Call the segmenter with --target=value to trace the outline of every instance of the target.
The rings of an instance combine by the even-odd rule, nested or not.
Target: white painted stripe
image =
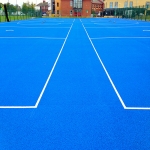
[[[35,106],[0,106],[0,109],[26,109],[29,108],[27,109],[31,108],[29,109],[33,108],[31,109],[36,108],[37,108],[42,97],[49,81],[51,77],[57,63],[63,49],[68,37],[73,25],[73,23],[70,28],[66,37],[65,39],[64,37],[65,40],[59,53],[54,64],[50,73],[42,90],[37,101],[36,102]],[[21,38],[19,37],[18,37],[16,38]],[[33,38],[35,38],[34,36]]]
[[[51,39],[60,40],[64,40],[66,38],[62,38],[48,37],[0,37],[0,39]]]
[[[13,28],[11,27],[16,28],[34,28],[32,29],[36,28],[34,29],[40,28],[44,28],[42,29],[47,28],[58,28],[56,29],[61,28],[71,28],[69,27],[42,27],[44,26],[40,27],[34,27],[20,26],[0,26],[0,28],[9,28],[9,27]]]
[[[62,23],[53,23],[53,24],[45,22],[40,22],[42,23],[30,24],[32,23],[24,24],[25,23],[20,24],[19,28],[21,26],[38,26],[38,25],[42,27],[49,26],[60,25]]]
[[[6,30],[6,32],[13,32],[15,30]]]
[[[149,39],[150,37],[101,37],[97,38],[90,38],[93,40],[106,39],[126,39],[124,38],[131,39],[143,39],[141,38],[145,39]]]
[[[43,95],[49,81],[51,77],[57,63],[59,59],[65,44],[67,40],[73,25],[74,24],[72,24],[65,39],[60,51],[56,59],[51,71],[50,72],[49,76],[48,77],[42,90],[35,105],[36,107],[37,108]]]
[[[84,27],[87,28],[93,28],[97,29],[98,28],[139,28],[150,27],[150,26],[127,26],[121,27],[123,26],[119,27],[115,26],[117,27],[110,27],[106,26],[108,27],[104,26],[102,27]]]
[[[88,37],[95,52],[104,70],[113,88],[121,103],[124,109],[126,108],[125,104],[122,99],[119,93],[112,80],[108,72],[101,59],[92,41],[90,38],[88,33],[85,28],[83,24],[82,25]]]
[[[121,24],[118,23],[114,25],[117,26],[115,25],[120,26],[122,26],[131,25],[129,26],[134,25],[136,24]],[[93,24],[100,25],[104,25],[106,23],[104,22],[102,23],[95,23]],[[117,23],[114,21],[112,22],[111,22],[110,26],[112,26],[112,23]],[[108,25],[108,24],[107,23],[107,25]]]
[[[150,32],[150,30],[144,30],[142,31],[149,32]]]
[[[150,107],[127,107],[124,109],[131,110],[150,110]]]
[[[0,109],[30,109],[37,108],[35,106],[0,106]]]

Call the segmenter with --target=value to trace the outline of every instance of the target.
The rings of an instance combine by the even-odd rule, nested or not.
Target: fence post
[[[147,19],[147,6],[145,6],[145,22]]]

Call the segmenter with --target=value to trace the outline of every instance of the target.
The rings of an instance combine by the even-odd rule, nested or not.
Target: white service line
[[[150,37],[100,37],[96,38],[90,38],[93,40],[106,39],[149,39]]]
[[[0,37],[0,39],[52,39],[61,40],[66,38],[62,38],[48,37]]]
[[[13,28],[11,27],[16,28],[34,28],[32,29],[40,28],[44,28],[42,29],[47,28],[58,28],[56,29],[61,28],[71,28],[69,27],[34,27],[20,26],[0,26],[0,28]]]
[[[117,27],[112,27],[106,26],[108,27],[104,26],[102,27],[85,27],[88,28],[93,28],[97,29],[98,28],[139,28],[150,27],[150,26],[127,26],[121,27],[123,26],[119,27],[115,26]]]
[[[15,30],[6,30],[6,32],[13,32]]]
[[[150,30],[142,30],[145,32],[150,32]]]
[[[150,107],[127,107],[124,109],[129,110],[150,110]]]
[[[112,80],[108,72],[101,59],[92,41],[90,38],[88,33],[83,24],[82,22],[82,25],[88,37],[95,52],[104,70],[113,88],[121,103],[124,109],[126,109],[125,103],[123,101],[119,93]]]
[[[0,109],[30,109],[37,108],[42,97],[49,81],[51,77],[56,65],[61,54],[63,49],[68,37],[73,25],[73,23],[70,28],[66,37],[67,38],[62,38],[60,39],[65,39],[61,49],[56,59],[51,71],[50,72],[50,73],[47,79],[41,92],[38,98],[38,100],[37,100],[35,105],[33,106],[0,106]],[[1,38],[46,38],[44,37],[0,37]],[[52,39],[51,37],[50,39]],[[56,39],[58,39],[57,37]]]
[[[30,109],[37,108],[35,106],[0,106],[0,109]]]
[[[35,105],[36,109],[37,108],[43,95],[49,81],[51,77],[57,63],[61,54],[65,44],[67,40],[73,25],[74,24],[72,24],[65,39],[60,51],[56,59],[51,71],[50,72],[48,77],[41,92]]]
[[[90,38],[86,29],[82,23],[82,25],[90,41],[97,56],[106,74],[112,86],[120,101],[122,105],[125,110],[150,110],[150,107],[130,107],[126,106],[118,91],[115,86],[107,70],[106,69],[106,68],[103,63],[97,51],[96,52],[96,48],[95,48],[93,43],[92,40],[92,39],[96,39],[109,38],[150,38],[150,37],[109,37],[95,38]]]

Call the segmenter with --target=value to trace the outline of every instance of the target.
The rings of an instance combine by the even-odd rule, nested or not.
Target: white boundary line
[[[44,25],[45,26],[49,26],[60,25],[62,23],[57,23],[53,24],[55,23],[52,24],[44,22],[40,22],[42,23],[30,24],[32,23],[27,24],[23,24],[17,23],[18,24],[21,26],[21,25],[24,26],[40,26]]]
[[[15,30],[6,30],[6,32],[13,32]]]
[[[116,94],[124,109],[129,110],[150,110],[150,107],[127,107],[124,102],[119,93],[112,80],[108,72],[101,59],[92,41],[86,29],[83,24],[82,22],[82,25],[89,39],[89,41],[90,41],[93,48],[102,66],[111,84]]]
[[[34,29],[40,28],[44,28],[42,29],[47,28],[71,28],[69,27],[34,27],[20,26],[0,26],[0,28],[34,28],[32,29],[36,28]]]
[[[99,27],[85,27],[88,28],[97,28],[95,29],[100,28],[139,28],[150,27],[150,26],[130,26],[118,27],[120,25],[117,26],[117,23],[116,26],[116,27],[111,27],[113,26],[109,27],[108,26],[106,27],[107,26]]]
[[[0,109],[31,109],[32,107],[32,109],[37,107],[33,106],[0,106]]]
[[[115,21],[111,22],[108,22],[112,24],[107,24],[111,26],[113,25],[117,26],[115,25],[120,26],[127,26],[125,25],[131,26],[136,24],[123,24],[117,23]],[[107,23],[105,23],[93,23],[96,25],[103,25]]]
[[[0,39],[54,39],[59,40],[64,39],[66,38],[62,38],[48,37],[0,37]]]
[[[63,44],[57,57],[52,68],[48,77],[40,94],[37,100],[35,105],[33,106],[0,106],[0,109],[30,109],[37,108],[43,95],[49,81],[51,77],[57,63],[61,54],[65,44],[72,28],[73,24],[73,22],[68,32]]]
[[[72,24],[65,39],[65,40],[59,53],[54,64],[50,73],[48,77],[42,90],[36,103],[35,106],[37,108],[39,104],[44,92],[51,77],[57,63],[61,54],[65,44],[69,35],[72,28],[73,24]]]
[[[106,39],[126,39],[124,38],[131,39],[141,39],[141,38],[145,39],[149,39],[150,37],[101,37],[97,38],[90,38],[93,40]]]

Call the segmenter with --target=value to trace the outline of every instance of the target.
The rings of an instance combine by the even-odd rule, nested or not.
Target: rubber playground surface
[[[0,23],[0,130],[0,150],[7,150],[33,149],[46,150],[120,150],[129,149],[142,150],[150,150],[150,64],[150,22],[113,18],[92,18],[82,19],[78,18],[66,19],[45,19],[41,19],[36,19],[17,21],[6,23]]]

